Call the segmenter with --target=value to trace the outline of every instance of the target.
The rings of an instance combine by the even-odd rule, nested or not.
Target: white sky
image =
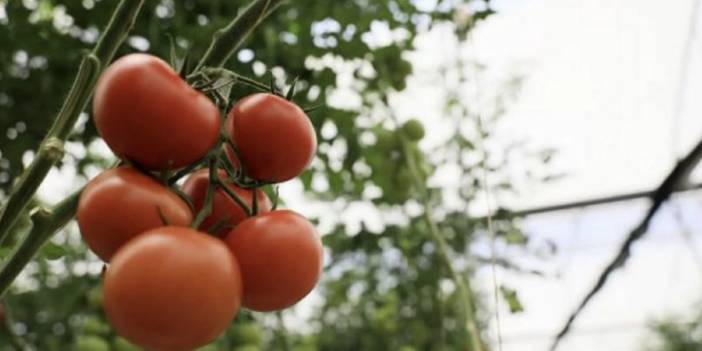
[[[647,0],[608,1],[604,0],[503,0],[494,2],[498,12],[475,32],[473,54],[493,70],[526,72],[528,79],[517,103],[511,108],[501,136],[507,140],[524,136],[545,146],[555,146],[559,152],[555,167],[570,174],[565,179],[530,189],[518,203],[524,207],[654,188],[673,166],[676,157],[688,150],[702,135],[702,99],[697,98],[702,86],[701,44],[696,34],[693,38],[690,63],[680,119],[674,119],[681,64],[693,3],[687,0],[671,2]],[[501,272],[499,281],[518,289],[527,310],[523,315],[510,316],[502,305],[504,350],[546,350],[551,338],[609,260],[627,232],[638,222],[646,201],[544,215],[528,219],[524,226],[537,238],[548,238],[559,244],[561,251],[553,260],[542,262],[503,248],[500,252],[521,261],[560,274],[559,278],[532,278]],[[688,248],[701,246],[686,243],[670,212],[660,214],[646,240],[636,246],[630,264],[614,278],[577,323],[573,336],[562,344],[561,350],[636,350],[643,346],[646,322],[673,313],[680,313],[683,320],[700,292],[701,285],[699,265]],[[699,217],[700,201],[693,193],[678,200],[693,235],[702,227]],[[488,271],[481,271],[481,283],[488,292],[492,284]]]
[[[688,149],[702,134],[702,101],[693,95],[699,92],[701,65],[694,64],[700,57],[700,42],[695,39],[688,91],[679,125],[673,123],[680,65],[693,1],[683,0],[672,2],[649,0],[608,1],[604,0],[504,0],[494,3],[500,13],[478,29],[475,35],[475,52],[490,68],[507,71],[518,65],[527,75],[527,82],[517,104],[511,108],[505,138],[526,135],[544,145],[554,145],[558,147],[557,167],[571,175],[562,181],[534,189],[524,204],[545,203],[651,188],[663,178],[673,164],[675,155]],[[674,128],[681,136],[672,141]]]

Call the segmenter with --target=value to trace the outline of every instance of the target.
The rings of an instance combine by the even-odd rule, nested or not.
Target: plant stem
[[[99,74],[104,63],[110,62],[115,52],[124,40],[145,0],[122,0],[117,7],[107,27],[100,38],[92,53],[86,56],[82,62],[75,80],[62,107],[55,120],[53,125],[41,144],[35,158],[31,164],[21,176],[11,191],[8,201],[4,206],[0,215],[0,244],[6,239],[10,229],[33,196],[51,168],[63,157],[63,151],[64,142],[72,130],[80,114],[84,109],[94,88]]]
[[[451,261],[450,249],[448,244],[442,234],[439,227],[434,218],[433,210],[429,198],[428,190],[420,174],[418,167],[410,149],[410,145],[406,138],[400,133],[397,134],[400,141],[403,153],[405,158],[415,186],[419,191],[421,204],[424,210],[424,219],[429,227],[429,231],[432,239],[438,247],[438,251],[443,261],[445,266],[457,287],[459,295],[459,301],[464,312],[465,326],[469,336],[470,351],[484,351],[485,349],[476,320],[474,301],[474,295],[468,278],[464,277],[455,270]],[[394,123],[399,124],[393,114]]]
[[[204,67],[202,71],[190,76],[189,78],[195,78],[199,76],[196,74],[202,73],[206,76],[211,75],[226,77],[233,81],[232,83],[236,83],[240,82],[255,88],[261,91],[266,92],[270,92],[271,89],[270,86],[263,83],[257,80],[237,73],[227,69],[221,68],[212,68]]]
[[[244,11],[227,26],[214,33],[213,39],[204,55],[194,70],[196,72],[200,69],[206,67],[221,67],[234,52],[240,47],[243,42],[258,24],[277,8],[282,2],[282,0],[254,0]]]
[[[290,343],[287,336],[288,334],[284,319],[281,311],[277,311],[276,314],[278,324],[278,328],[276,328],[276,332],[278,340],[279,340],[280,346],[283,351],[290,351]]]
[[[52,208],[50,210],[42,207],[38,208],[31,214],[31,218],[33,225],[31,230],[26,236],[20,246],[15,249],[9,259],[4,265],[0,271],[0,296],[4,295],[10,285],[43,244],[47,242],[53,234],[67,224],[73,217],[77,208],[79,197],[82,189],[72,194]]]
[[[245,213],[246,213],[247,217],[252,216],[252,210],[245,202],[220,179],[217,177],[215,181],[225,193],[240,206]],[[255,200],[255,195],[254,198]]]
[[[252,205],[250,215],[254,216],[258,214],[259,208],[257,196],[258,195],[258,191],[260,191],[258,187],[256,187],[251,190],[252,192]]]
[[[209,176],[209,180],[204,201],[202,208],[193,221],[190,228],[196,229],[200,226],[207,217],[211,214],[213,209],[214,193],[218,184],[212,179],[218,179],[217,176],[218,169],[217,166],[217,161],[219,157],[219,152],[214,154],[210,154],[208,162]]]

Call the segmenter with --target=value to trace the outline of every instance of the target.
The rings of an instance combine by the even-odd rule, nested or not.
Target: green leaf
[[[293,100],[296,90],[296,86],[298,82],[299,78],[300,77],[295,77],[288,90],[285,98],[290,101],[294,101]]]
[[[41,250],[42,255],[48,260],[57,260],[63,257],[67,253],[65,248],[56,244],[50,242],[43,246]]]
[[[523,305],[522,305],[517,293],[516,290],[504,286],[500,286],[500,290],[504,299],[505,299],[507,303],[511,313],[516,314],[524,311]]]
[[[506,234],[504,238],[507,244],[514,245],[523,245],[527,243],[528,239],[524,234],[524,233],[518,230],[514,229]]]
[[[176,44],[175,40],[173,36],[169,34],[166,35],[169,39],[170,46],[169,57],[169,62],[171,66],[175,71],[179,71],[180,69],[179,65],[179,61],[176,48]]]

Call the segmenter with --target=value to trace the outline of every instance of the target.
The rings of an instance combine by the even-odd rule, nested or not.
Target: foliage
[[[450,24],[458,46],[476,22],[493,13],[486,1],[438,1],[436,6],[423,6],[422,2],[406,0],[341,0],[333,2],[302,0],[289,2],[273,14],[226,66],[241,75],[269,81],[283,92],[297,76],[296,102],[305,107],[320,106],[309,114],[319,134],[319,157],[301,180],[311,202],[334,208],[331,228],[323,238],[329,254],[319,292],[324,297],[304,326],[295,325],[285,331],[280,321],[253,313],[241,314],[225,336],[217,340],[215,349],[366,350],[453,350],[466,348],[457,288],[441,259],[448,254],[462,277],[469,277],[478,263],[469,255],[472,243],[486,233],[485,222],[467,217],[472,208],[484,206],[485,171],[495,183],[488,186],[497,195],[513,191],[513,175],[502,171],[515,157],[522,157],[519,147],[489,152],[481,146],[492,134],[519,82],[508,82],[504,89],[469,106],[464,102],[474,98],[463,93],[477,83],[467,77],[474,64],[459,60],[441,68],[439,79],[458,82],[445,87],[443,123],[456,126],[455,131],[425,154],[420,140],[425,134],[416,121],[404,126],[394,114],[392,95],[404,89],[413,68],[406,55],[413,49],[415,37],[436,26]],[[115,2],[91,0],[66,2],[48,0],[0,1],[0,83],[0,129],[7,133],[0,137],[0,189],[7,191],[13,178],[21,172],[23,157],[38,145],[59,106],[61,94],[67,91],[82,51],[94,44],[98,31],[107,20]],[[117,350],[131,349],[105,325],[98,299],[99,277],[95,259],[80,242],[74,226],[62,232],[25,272],[5,301],[14,323],[7,323],[12,332],[40,350],[62,350],[105,341]],[[142,49],[167,59],[171,52],[170,35],[180,51],[197,60],[215,30],[227,24],[247,1],[194,0],[174,1],[147,2],[127,44],[117,56]],[[71,138],[75,143],[64,160],[69,168],[75,163],[82,175],[110,163],[95,150],[96,131],[90,119],[85,117]],[[504,217],[494,224],[498,236],[515,245],[524,245],[526,241],[513,220]],[[432,230],[425,213],[434,211],[440,234],[448,242],[451,252],[440,250],[427,233]],[[445,185],[432,182],[432,177],[445,168],[457,169],[457,176]],[[236,84],[230,93],[233,99],[252,92],[251,88]],[[359,206],[365,209],[362,221],[350,221],[350,213]],[[508,294],[510,306],[522,307],[515,294]],[[492,107],[481,117],[479,105]],[[481,325],[487,321],[487,314],[479,313]]]
[[[648,345],[644,349],[648,351],[685,351],[702,350],[702,313],[698,312],[691,322],[680,322],[678,318],[669,318],[653,323],[650,328],[653,333],[654,339],[653,343],[647,342]]]

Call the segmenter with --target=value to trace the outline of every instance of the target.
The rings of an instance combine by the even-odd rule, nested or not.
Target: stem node
[[[65,152],[64,144],[63,140],[56,137],[49,137],[42,145],[40,148],[39,153],[43,153],[48,160],[52,163],[56,163],[60,161],[63,157]]]

